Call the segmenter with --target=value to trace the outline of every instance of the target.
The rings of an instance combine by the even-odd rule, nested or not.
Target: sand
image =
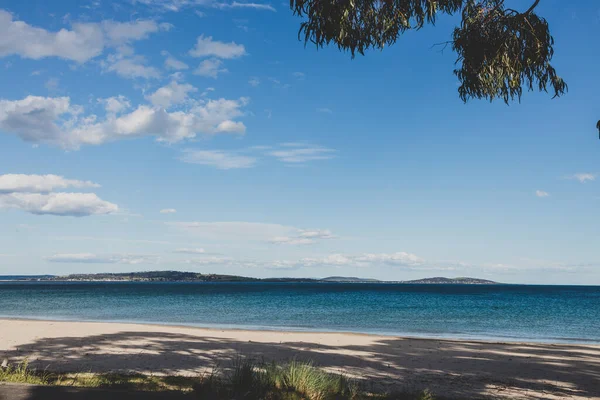
[[[367,379],[375,390],[420,390],[427,388],[440,395],[461,398],[563,399],[600,399],[600,346],[583,344],[498,343],[492,342],[409,338],[345,333],[327,333],[229,330],[137,324],[14,320],[0,320],[0,358],[16,362],[26,357],[35,367],[64,372],[131,372],[193,375],[208,371],[215,367],[225,368],[233,358],[242,355],[268,361],[310,360],[330,371],[341,372],[359,379]]]

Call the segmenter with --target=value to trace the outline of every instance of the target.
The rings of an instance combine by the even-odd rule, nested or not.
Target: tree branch
[[[524,13],[525,15],[529,14],[537,7],[541,0],[535,0],[534,4]]]
[[[437,46],[443,46],[440,52],[443,53],[443,52],[447,47],[449,45],[453,43],[453,41],[445,41],[447,42],[436,43],[431,46],[430,49],[432,49]]]

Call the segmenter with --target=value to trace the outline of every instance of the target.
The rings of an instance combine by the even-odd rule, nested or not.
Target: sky
[[[292,15],[287,2],[208,0],[46,0],[0,1],[0,274],[55,274],[165,270],[178,270],[263,277],[286,276],[298,277],[355,276],[399,281],[436,276],[470,276],[510,283],[561,284],[600,284],[600,143],[595,125],[600,116],[600,41],[600,7],[596,0],[567,1],[542,0],[537,12],[547,19],[556,41],[553,64],[569,86],[569,94],[555,100],[545,93],[525,93],[520,103],[460,102],[453,70],[456,54],[435,44],[449,39],[458,17],[442,16],[436,26],[405,34],[395,45],[354,58],[332,46],[318,49],[297,39],[301,18]],[[529,1],[513,0],[510,7],[526,9]]]

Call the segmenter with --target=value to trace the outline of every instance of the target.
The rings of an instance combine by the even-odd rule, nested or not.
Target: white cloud
[[[177,59],[170,55],[171,54],[166,51],[161,52],[161,54],[166,57],[165,62],[165,67],[168,69],[181,71],[179,70],[185,70],[189,68],[189,66],[184,62]]]
[[[301,230],[299,236],[303,238],[320,239],[329,239],[336,238],[336,236],[332,234],[333,233],[329,230]]]
[[[176,59],[170,56],[166,58],[165,62],[165,66],[167,69],[180,70],[185,70],[189,68],[189,66],[184,62]]]
[[[157,68],[147,65],[147,61],[144,56],[134,54],[134,51],[130,44],[131,41],[144,39],[148,37],[150,33],[156,32],[160,30],[169,30],[172,25],[164,23],[158,24],[154,21],[148,20],[140,20],[135,22],[121,23],[110,21],[104,21],[103,26],[107,33],[108,41],[114,46],[116,46],[116,52],[108,56],[101,64],[102,68],[108,72],[114,72],[118,75],[124,78],[131,79],[141,78],[146,79],[156,79],[161,76],[160,72]]]
[[[31,193],[18,193],[0,194],[0,209],[17,209],[37,215],[78,216],[76,217],[115,213],[119,209],[117,205],[103,200],[93,193],[51,193],[47,194]]]
[[[56,57],[81,63],[85,62],[102,54],[105,48],[111,46],[116,46],[138,40],[146,39],[151,33],[170,29],[171,25],[150,20],[140,20],[129,22],[103,21],[99,23],[73,23],[70,30],[64,28],[54,32],[41,28],[32,26],[23,21],[14,20],[12,14],[0,9],[0,56],[18,55],[24,58],[39,59],[50,57]]]
[[[235,19],[234,22],[236,22],[236,27],[244,31],[245,32],[249,32],[250,30],[250,28],[246,25],[247,21],[245,22],[237,22]]]
[[[225,170],[247,168],[253,167],[258,160],[254,157],[222,151],[208,150],[199,150],[185,149],[180,159],[182,161],[187,163],[205,165]]]
[[[235,1],[231,3],[215,3],[211,0],[132,0],[133,4],[142,4],[151,7],[156,10],[165,12],[167,11],[176,12],[188,8],[196,6],[210,6],[214,8],[226,9],[235,8],[253,8],[261,10],[265,10],[276,11],[275,8],[268,4],[250,3],[239,2]],[[202,11],[194,10],[195,14],[201,17],[205,15]]]
[[[192,264],[205,266],[218,265],[228,268],[232,267],[252,269],[256,268],[272,270],[297,270],[303,268],[358,268],[389,267],[400,268],[408,270],[431,271],[458,271],[462,274],[480,273],[483,271],[496,273],[501,272],[509,272],[527,270],[535,271],[566,272],[575,273],[596,268],[600,265],[596,262],[588,263],[558,263],[530,261],[517,264],[504,264],[492,263],[477,265],[460,262],[428,262],[414,254],[402,252],[394,253],[377,253],[351,254],[335,253],[318,257],[303,258],[296,260],[259,260],[236,259],[228,257],[205,257],[180,261],[185,264]]]
[[[258,241],[266,241],[270,238],[280,236],[289,236],[298,230],[293,227],[278,224],[247,222],[233,221],[231,222],[170,222],[165,225],[183,230],[189,233],[214,239],[222,239],[229,240],[235,238],[245,238]]]
[[[295,72],[294,71],[293,76],[299,79],[303,79],[305,78],[305,74],[302,72]]]
[[[107,113],[116,115],[132,107],[128,99],[122,95],[118,95],[120,96],[115,96],[107,98],[102,99],[98,99],[99,102],[103,104]]]
[[[70,254],[56,254],[45,258],[47,261],[55,263],[76,263],[121,264],[137,265],[138,264],[155,263],[158,261],[158,257],[154,256],[142,255],[116,254],[112,255],[99,255],[91,253],[74,253]]]
[[[194,57],[213,57],[227,59],[237,58],[246,54],[245,48],[243,45],[233,42],[227,43],[219,41],[214,41],[211,36],[206,37],[202,35],[197,38],[197,42],[194,48],[188,53]]]
[[[408,269],[432,270],[447,269],[445,268],[436,266],[432,268],[428,267],[423,259],[413,254],[404,252],[395,252],[397,253],[363,254],[351,254],[335,253],[320,257],[314,257],[302,258],[298,260],[285,260],[263,261],[259,262],[251,261],[242,261],[232,262],[231,265],[262,268],[280,270],[294,270],[304,268],[320,268],[324,267],[335,268],[368,268],[380,266],[398,267]]]
[[[536,196],[541,198],[548,197],[551,195],[547,192],[540,190],[536,190],[535,195],[536,193]]]
[[[202,61],[199,65],[194,71],[193,73],[200,76],[209,77],[216,79],[220,73],[225,73],[229,71],[226,69],[221,67],[223,63],[220,59],[213,58]]]
[[[375,254],[371,253],[366,253],[362,255],[352,258],[356,261],[360,263],[376,263],[389,265],[410,266],[416,266],[421,265],[425,262],[423,259],[413,254],[405,252],[390,253],[392,254],[380,253]]]
[[[172,26],[166,23],[161,23],[159,24],[152,20],[140,20],[128,22],[119,22],[106,20],[108,21],[102,21],[102,27],[106,35],[107,40],[113,44],[118,45],[138,40],[147,39],[151,33],[155,33],[159,31],[168,31]]]
[[[0,175],[0,194],[17,193],[45,193],[53,191],[57,189],[62,189],[70,187],[82,188],[87,187],[91,187],[96,188],[101,186],[90,181],[86,181],[67,179],[61,176],[51,174],[45,175],[8,174]]]
[[[284,143],[274,150],[272,146],[253,146],[243,149],[233,151],[215,150],[200,150],[188,149],[184,150],[180,160],[185,162],[206,165],[224,169],[249,168],[256,166],[261,157],[274,157],[282,162],[291,163],[302,163],[315,160],[321,160],[330,159],[334,157],[335,150],[319,147],[310,146],[299,143]],[[226,121],[217,126],[217,130],[224,130],[230,132],[235,132],[238,128],[240,133],[243,133],[245,128],[240,122]]]
[[[153,94],[146,97],[153,105],[162,107],[166,109],[170,108],[173,105],[183,103],[188,99],[189,93],[197,92],[196,88],[190,84],[180,84],[175,81],[171,81],[169,84],[156,90]]]
[[[251,86],[256,87],[260,85],[260,80],[258,78],[254,77],[253,76],[248,82]]]
[[[183,73],[181,71],[177,71],[172,73],[168,76],[173,80],[176,81],[183,81],[185,77]]]
[[[272,243],[277,244],[300,245],[314,244],[316,242],[313,240],[308,238],[298,237],[290,237],[285,236],[281,237],[274,237],[269,240]]]
[[[245,133],[245,129],[246,129],[244,124],[240,122],[230,121],[232,120],[227,120],[218,124],[216,128],[217,132],[233,132],[242,134]]]
[[[186,8],[209,3],[209,1],[205,0],[131,0],[134,4],[138,3],[155,8],[159,10],[176,12]]]
[[[300,245],[314,244],[317,240],[322,239],[329,239],[336,238],[336,236],[332,234],[332,232],[328,230],[309,230],[299,229],[294,236],[282,236],[274,237],[269,240],[272,243],[277,244]]]
[[[121,77],[129,79],[141,78],[148,79],[156,79],[160,77],[160,73],[158,69],[146,65],[146,60],[143,56],[137,55],[126,55],[122,53],[115,54],[112,54],[108,56],[106,61],[102,63],[104,69],[109,72],[114,72]]]
[[[585,183],[588,181],[593,181],[598,177],[594,174],[590,173],[576,173],[566,178],[569,179],[576,180],[580,182],[581,183]]]
[[[276,9],[272,5],[268,4],[255,3],[251,3],[239,2],[235,1],[231,3],[215,3],[215,7],[222,9],[243,8],[248,8],[260,10],[266,10],[276,12]]]
[[[324,113],[331,114],[334,112],[331,109],[327,108],[317,108],[316,111],[320,113]]]
[[[342,267],[346,266],[357,267],[366,267],[382,265],[405,267],[421,267],[425,262],[423,259],[413,254],[405,252],[397,252],[395,253],[378,253],[376,254],[368,253],[356,255],[341,254],[339,253],[317,258],[303,258],[296,263],[300,266],[312,267],[315,266],[329,266]]]
[[[283,260],[277,260],[269,262],[263,264],[264,268],[269,270],[288,271],[296,270],[300,268],[302,266],[297,263],[298,262]]]
[[[185,254],[207,254],[204,248],[179,248],[174,251],[174,253]]]
[[[26,141],[35,142],[42,142],[61,135],[61,130],[57,123],[62,116],[69,113],[73,114],[77,114],[79,110],[72,109],[70,105],[70,99],[66,97],[49,98],[34,96],[29,96],[24,99],[15,101],[4,100],[0,100],[0,129],[16,134]]]
[[[98,24],[72,24],[72,30],[62,29],[56,32],[51,32],[41,28],[34,27],[22,21],[13,20],[13,14],[0,9],[0,56],[18,55],[24,58],[37,59],[48,57],[57,57],[82,63],[101,54],[104,48],[104,33]]]
[[[57,78],[51,78],[47,80],[44,85],[46,89],[50,91],[54,91],[58,89],[59,85],[59,79]]]
[[[84,236],[78,235],[76,236],[57,236],[52,238],[55,240],[66,241],[70,242],[77,241],[91,241],[95,242],[102,241],[116,242],[129,243],[141,244],[164,245],[172,245],[177,244],[172,242],[161,240],[134,239],[126,238],[127,237],[109,236],[105,237],[101,236]]]
[[[247,151],[263,151],[272,149],[272,146],[262,145],[255,145],[247,148]]]
[[[219,257],[214,256],[210,257],[197,258],[188,260],[181,261],[182,263],[187,264],[199,265],[203,266],[208,265],[221,265],[228,264],[229,266],[236,265],[242,265],[241,263],[237,262],[231,258],[227,257]]]
[[[353,263],[353,258],[350,256],[342,254],[331,254],[325,257],[315,258],[304,258],[299,261],[299,265],[309,266],[313,266],[317,265],[320,266],[324,265],[329,266],[344,266],[349,265]]]
[[[560,262],[542,259],[522,258],[515,261],[504,263],[485,263],[481,265],[465,265],[464,268],[472,268],[481,271],[482,269],[491,271],[495,273],[500,272],[511,273],[521,271],[534,271],[539,273],[547,271],[548,272],[557,272],[580,273],[587,270],[596,270],[600,265],[598,262]]]
[[[206,90],[202,92],[200,96],[203,97],[207,97],[210,93],[215,91],[215,88],[211,87],[209,87],[205,89]]]
[[[67,179],[61,176],[49,174],[45,175],[7,174],[0,176],[0,209],[16,209],[38,215],[77,216],[84,216],[116,213],[119,209],[117,205],[103,200],[93,193],[54,193],[53,190],[72,187],[79,188],[96,188],[101,186],[90,181]]]
[[[312,146],[308,146],[304,147],[300,147],[288,149],[277,150],[267,153],[270,155],[278,159],[283,162],[290,163],[303,163],[309,161],[331,159],[335,157],[335,150],[327,148]]]
[[[177,212],[177,210],[172,208],[166,208],[168,209],[164,209],[160,210],[160,213],[163,214],[173,214]]]
[[[305,147],[306,145],[305,143],[299,142],[284,142],[286,143],[282,143],[278,146],[286,148],[293,147]]]
[[[109,115],[102,121],[94,114],[83,116],[83,108],[71,105],[69,97],[52,98],[48,97],[29,96],[21,100],[0,100],[0,130],[10,134],[14,134],[29,142],[53,144],[68,149],[77,149],[82,145],[96,145],[115,140],[148,136],[154,136],[160,141],[172,143],[195,137],[199,134],[242,133],[246,130],[244,124],[233,120],[243,115],[242,108],[248,104],[248,98],[241,98],[237,100],[218,99],[198,102],[186,111],[168,112],[163,109],[141,105],[129,113],[118,116]]]
[[[199,235],[209,239],[230,240],[242,238],[258,242],[266,242],[283,245],[307,245],[315,243],[319,240],[330,239],[336,237],[328,230],[307,230],[279,224],[244,222],[235,221],[233,222],[174,222],[166,223],[166,225],[180,229],[192,234]],[[187,251],[191,249],[183,249]]]
[[[232,42],[228,43],[214,40],[211,36],[206,37],[202,35],[197,38],[196,46],[188,52],[191,56],[200,58],[211,57],[202,61],[193,73],[200,76],[209,77],[216,79],[220,73],[228,72],[227,68],[223,68],[223,63],[222,59],[231,59],[240,57],[247,54],[243,45]]]

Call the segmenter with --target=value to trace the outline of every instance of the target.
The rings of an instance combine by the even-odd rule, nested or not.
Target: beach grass
[[[44,371],[38,371],[29,367],[28,359],[25,360],[14,366],[8,364],[4,367],[0,367],[0,382],[35,384],[48,384],[50,381],[49,374]]]
[[[199,376],[154,375],[113,373],[105,374],[81,373],[57,373],[31,368],[27,360],[13,366],[9,365],[0,369],[0,382],[93,388],[106,388],[137,391],[175,391],[187,393],[191,399],[300,400],[434,400],[433,395],[427,391],[418,393],[374,393],[361,389],[361,384],[341,374],[332,374],[321,369],[309,362],[292,361],[284,364],[260,363],[250,359],[239,357],[234,360],[231,368],[224,372],[217,368]]]
[[[170,376],[137,374],[109,373],[104,374],[86,373],[57,373],[44,370],[40,370],[30,367],[28,360],[24,360],[18,364],[0,367],[0,382],[58,386],[65,386],[95,388],[110,388],[145,391],[165,391],[169,390],[186,391],[192,391],[194,385],[198,382],[198,378],[181,376]]]
[[[290,400],[295,399],[325,400],[330,399],[359,399],[365,397],[366,393],[361,393],[357,384],[342,375],[330,374],[308,363],[293,361],[284,365],[273,364],[258,364],[250,360],[241,358],[236,360],[230,374],[210,374],[201,378],[200,382],[195,387],[195,392],[202,398],[233,398]]]

